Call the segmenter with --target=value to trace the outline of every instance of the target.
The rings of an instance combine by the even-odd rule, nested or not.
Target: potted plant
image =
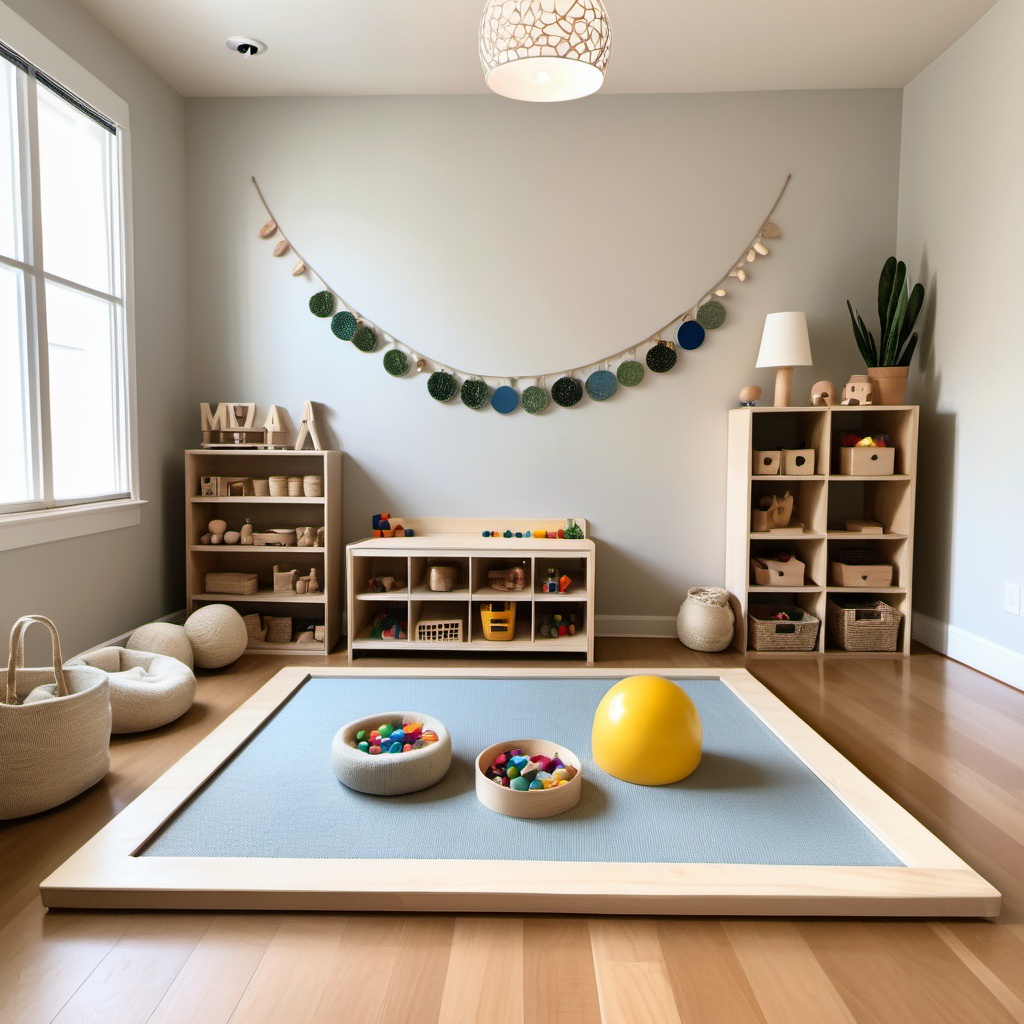
[[[886,260],[879,279],[878,302],[880,333],[877,343],[861,317],[847,301],[856,340],[872,381],[872,395],[876,404],[899,405],[905,402],[908,368],[917,345],[918,335],[913,328],[923,304],[925,287],[919,282],[908,291],[906,265],[893,256]]]

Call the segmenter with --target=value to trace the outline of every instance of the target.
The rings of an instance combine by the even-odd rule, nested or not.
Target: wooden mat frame
[[[354,668],[284,668],[41,884],[42,901],[47,907],[137,909],[392,911],[695,915],[996,917],[1001,894],[880,789],[744,669],[692,670],[674,668],[458,669]],[[137,852],[308,677],[459,677],[604,678],[614,681],[637,672],[677,678],[719,678],[800,758],[907,867],[855,867],[658,863],[519,862],[514,873],[508,861],[456,860],[141,857]]]

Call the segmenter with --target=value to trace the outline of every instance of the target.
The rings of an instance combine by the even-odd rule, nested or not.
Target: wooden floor
[[[20,822],[0,824],[0,1023],[5,1024],[219,1024],[398,1023],[407,1024],[633,1024],[833,1024],[997,1024],[1024,1020],[1024,694],[922,649],[907,659],[699,655],[673,641],[605,639],[597,642],[598,665],[745,667],[1004,893],[1000,921],[890,921],[608,918],[425,915],[43,912],[36,889],[40,880],[286,663],[277,657],[247,656],[226,672],[203,674],[196,705],[183,720],[151,734],[113,739],[111,772],[101,784],[64,808]],[[408,664],[396,659],[360,659],[359,665]],[[347,664],[340,654],[306,664]]]

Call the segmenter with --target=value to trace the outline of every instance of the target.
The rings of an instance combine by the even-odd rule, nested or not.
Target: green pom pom
[[[408,371],[409,367],[408,360],[405,353],[397,349],[391,349],[384,353],[383,364],[386,372],[395,377],[401,377]]]
[[[646,358],[647,365],[653,372],[662,373],[672,370],[677,360],[677,354],[674,347],[666,344],[657,344],[648,351]]]
[[[523,392],[521,398],[521,404],[524,410],[530,414],[539,414],[549,405],[549,396],[547,391],[542,387],[534,385],[526,388]]]
[[[358,322],[355,316],[350,312],[346,310],[338,313],[333,316],[331,322],[331,329],[335,336],[342,340],[352,340],[358,326]]]
[[[351,341],[356,348],[363,352],[372,352],[376,347],[378,342],[378,338],[374,329],[366,324],[358,327],[352,336]]]
[[[558,379],[552,386],[551,393],[554,400],[559,406],[567,408],[573,406],[579,402],[583,393],[583,388],[579,381],[571,377],[567,376]]]
[[[322,290],[313,295],[309,301],[309,308],[312,314],[318,317],[323,318],[330,317],[334,313],[335,303],[335,298],[332,292],[328,290]]]
[[[626,360],[618,368],[616,376],[619,383],[625,387],[633,387],[639,384],[643,379],[645,372],[643,364],[635,360]]]
[[[428,379],[428,394],[439,402],[446,402],[453,398],[458,389],[457,382],[452,375],[444,371],[434,371]]]
[[[699,308],[696,315],[697,322],[706,330],[713,330],[722,326],[726,318],[726,310],[723,304],[715,300],[706,303]]]
[[[487,402],[489,395],[489,389],[486,383],[481,380],[466,379],[461,386],[461,399],[464,405],[474,410],[482,408]]]
[[[617,391],[617,384],[615,375],[606,370],[597,370],[590,374],[586,380],[585,386],[588,396],[595,401],[604,401],[612,397]]]

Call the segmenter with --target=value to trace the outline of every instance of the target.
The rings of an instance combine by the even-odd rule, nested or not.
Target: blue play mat
[[[902,866],[902,862],[717,678],[677,680],[697,706],[704,728],[704,757],[698,769],[684,781],[664,787],[634,786],[603,773],[590,756],[590,727],[596,707],[614,679],[363,678],[312,676],[153,840],[141,855],[163,857],[373,858],[817,865],[836,866]],[[353,719],[394,710],[422,711],[443,721],[452,736],[453,761],[446,778],[426,791],[397,797],[373,797],[348,790],[334,777],[330,746],[337,730]],[[576,807],[552,819],[522,820],[496,814],[478,803],[473,785],[476,754],[494,742],[521,737],[545,738],[574,750],[583,765],[583,795]]]

